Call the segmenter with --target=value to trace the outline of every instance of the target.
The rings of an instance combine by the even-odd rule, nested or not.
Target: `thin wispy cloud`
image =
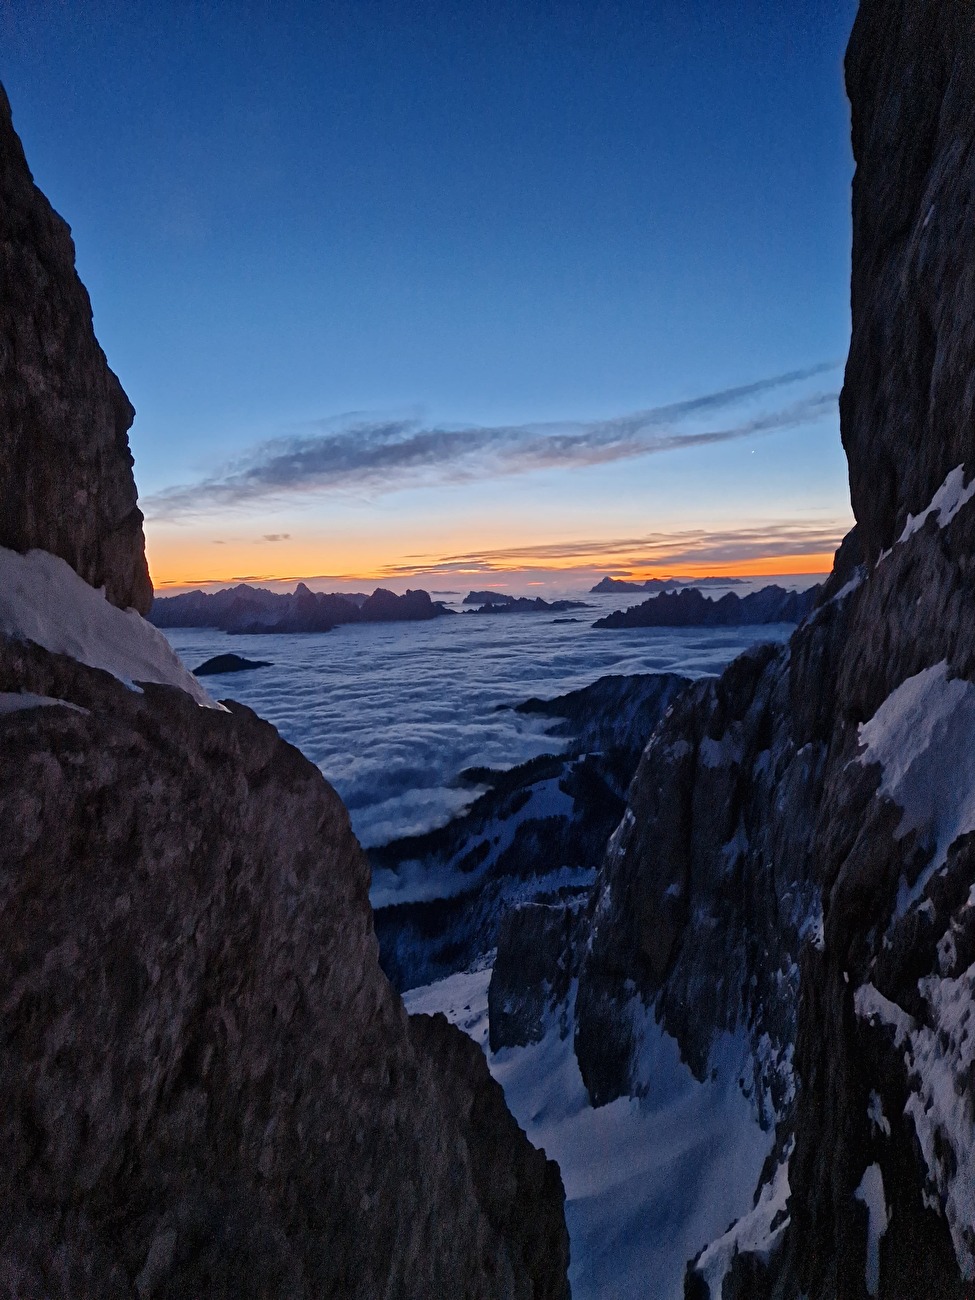
[[[831,390],[805,395],[786,406],[704,428],[688,427],[744,403],[833,371],[837,363],[826,363],[718,392],[601,421],[540,423],[486,427],[424,427],[419,420],[355,420],[337,431],[332,421],[323,421],[316,433],[264,442],[202,481],[167,488],[144,499],[143,507],[150,519],[163,520],[256,506],[311,493],[365,492],[380,494],[420,484],[472,482],[552,468],[578,468],[781,432],[808,424],[835,412],[838,394]]]
[[[716,531],[699,529],[615,539],[579,539],[532,545],[485,549],[438,557],[404,557],[404,562],[384,568],[384,574],[390,578],[470,572],[508,572],[526,567],[560,569],[567,566],[638,571],[663,565],[745,563],[751,560],[782,556],[819,555],[836,549],[850,523],[830,520],[825,522],[781,522]]]

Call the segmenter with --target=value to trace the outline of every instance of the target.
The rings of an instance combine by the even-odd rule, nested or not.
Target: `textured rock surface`
[[[975,72],[971,7],[951,0],[866,1],[860,8],[847,53],[847,78],[852,110],[853,146],[857,165],[853,196],[852,340],[841,403],[843,440],[849,459],[852,502],[870,561],[898,537],[907,514],[923,510],[950,468],[971,458],[975,402],[972,357],[975,346],[975,276],[968,237],[975,208],[975,158],[971,146]]]
[[[15,550],[44,549],[64,558],[90,585],[104,587],[111,603],[145,612],[153,600],[127,437],[134,413],[93,334],[91,302],[74,269],[74,249],[69,229],[34,184],[12,124],[8,100],[0,86],[0,424],[0,545]]]
[[[754,1209],[700,1256],[687,1277],[687,1296],[700,1300],[963,1299],[975,1283],[975,589],[975,255],[969,235],[975,212],[975,17],[970,7],[933,0],[863,0],[846,61],[857,169],[854,190],[853,333],[841,411],[857,527],[840,550],[817,609],[783,649],[753,650],[714,683],[694,686],[676,702],[647,749],[600,874],[577,1000],[576,1048],[585,1080],[595,1101],[644,1090],[639,1049],[641,1017],[661,1019],[700,1078],[714,1067],[721,1036],[731,1033],[746,1054],[757,1111],[777,1132]]]
[[[563,1021],[559,1029],[568,1031],[568,1012],[572,982],[577,977],[588,926],[582,902],[559,906],[530,903],[511,909],[504,915],[498,936],[498,945],[489,988],[489,1042],[492,1053],[504,1047],[523,1046],[541,1041],[553,1017],[561,1013]]]
[[[0,1278],[64,1278],[46,1294],[81,1296],[403,1296],[564,1297],[567,1251],[559,1173],[519,1132],[477,1049],[448,1025],[411,1024],[378,967],[368,899],[368,869],[340,801],[314,766],[241,705],[229,714],[200,709],[181,691],[159,686],[135,693],[109,677],[30,645],[0,644],[0,692],[22,692],[75,705],[22,708],[0,714],[0,888],[4,1106],[0,1122]]]

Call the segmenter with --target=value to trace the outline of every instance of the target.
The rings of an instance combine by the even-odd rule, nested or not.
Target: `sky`
[[[852,520],[836,402],[849,335],[850,148],[841,59],[856,7],[852,0],[448,0],[212,1],[6,0],[0,7],[0,71],[35,179],[71,226],[100,341],[138,412],[131,436],[153,577],[159,592],[210,582],[312,578],[321,589],[485,586],[569,591],[601,575],[820,572]]]

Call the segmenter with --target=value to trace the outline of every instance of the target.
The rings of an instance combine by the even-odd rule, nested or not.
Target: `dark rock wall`
[[[923,509],[950,469],[971,457],[975,396],[972,357],[975,346],[975,276],[969,239],[975,214],[975,157],[971,145],[975,76],[972,9],[956,0],[864,0],[849,43],[846,65],[856,171],[853,190],[852,337],[841,404],[843,441],[848,455],[853,507],[870,561],[898,537],[907,514]]]
[[[774,1165],[790,1153],[788,1221],[762,1244],[733,1258],[721,1298],[843,1300],[963,1297],[975,1280],[975,840],[964,808],[971,797],[967,736],[954,734],[975,696],[975,499],[933,517],[903,538],[908,516],[921,514],[955,467],[960,488],[975,471],[975,112],[975,14],[970,6],[933,0],[863,0],[846,59],[857,169],[854,187],[853,332],[840,413],[858,529],[840,553],[818,609],[782,651],[754,652],[678,700],[651,742],[629,795],[630,808],[601,869],[590,944],[580,978],[576,1043],[583,1074],[596,1101],[641,1089],[633,1004],[664,1021],[700,1075],[719,1032],[731,1029],[750,1043],[757,1109],[778,1126]],[[864,759],[862,729],[904,684],[918,703],[898,742],[901,753],[917,742],[923,815],[916,831],[882,785],[882,766]],[[704,1274],[691,1269],[687,1295],[707,1296]],[[868,1206],[867,1184],[882,1189],[882,1214]],[[931,727],[947,691],[955,704]]]
[[[241,705],[226,713],[200,709],[178,689],[149,686],[139,695],[107,676],[31,646],[0,643],[0,692],[19,690],[68,702],[0,714],[0,915],[4,1032],[0,1056],[0,1291],[17,1277],[53,1296],[258,1296],[566,1298],[567,1244],[558,1171],[519,1131],[476,1046],[444,1022],[411,1022],[379,969],[368,898],[368,868],[340,801],[316,768]]]
[[[0,86],[0,545],[22,552],[38,547],[64,558],[90,584],[104,587],[111,603],[147,612],[152,596],[127,435],[134,413],[93,334],[90,300],[74,269],[74,249],[69,229],[34,184],[11,120],[9,102]]]

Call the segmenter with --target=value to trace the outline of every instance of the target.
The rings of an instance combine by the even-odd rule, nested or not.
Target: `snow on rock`
[[[964,482],[964,465],[957,465],[947,476],[932,498],[926,509],[916,516],[909,515],[898,541],[903,542],[922,527],[930,516],[938,514],[937,524],[940,529],[946,527],[965,504],[975,496],[975,476],[966,486]]]
[[[762,1186],[758,1201],[752,1210],[736,1222],[723,1236],[719,1237],[707,1247],[696,1262],[696,1269],[707,1285],[711,1300],[720,1300],[724,1281],[736,1254],[749,1253],[767,1259],[783,1235],[790,1221],[787,1211],[788,1201],[791,1193],[789,1181],[789,1161],[793,1145],[791,1140],[784,1157],[777,1167],[772,1178]]]
[[[917,515],[908,514],[903,530],[894,545],[898,545],[906,541],[923,527],[929,517],[936,516],[939,529],[947,526],[975,494],[975,476],[966,486],[964,482],[964,465],[960,464],[950,471],[926,508]],[[889,555],[893,546],[880,552],[876,562],[879,566]]]
[[[836,593],[827,603],[832,604],[839,604],[862,585],[866,576],[866,571],[864,565],[858,565],[853,575]]]
[[[859,987],[854,994],[854,1005],[856,1013],[860,1018],[873,1022],[878,1022],[893,1030],[895,1045],[899,1047],[906,1041],[910,1033],[915,1027],[915,1022],[911,1016],[882,994],[872,984],[868,983]]]
[[[871,1122],[872,1132],[881,1133],[888,1137],[892,1136],[890,1124],[884,1113],[882,1101],[877,1091],[871,1091],[868,1109],[868,1117]]]
[[[444,1014],[451,1023],[457,1025],[486,1051],[488,1040],[488,993],[494,955],[492,951],[483,964],[472,970],[453,974],[433,984],[410,990],[403,994],[403,1001],[409,1014]]]
[[[504,1089],[506,1101],[531,1141],[559,1163],[566,1192],[566,1212],[571,1244],[570,1278],[574,1300],[646,1300],[681,1300],[686,1263],[748,1207],[772,1139],[760,1129],[753,1107],[742,1095],[736,1075],[700,1084],[681,1060],[676,1040],[651,1022],[645,1027],[641,1053],[654,1085],[643,1099],[624,1097],[599,1108],[590,1106],[569,1036],[562,1039],[555,1025],[541,1042],[524,1048],[505,1048],[487,1058],[492,1073]],[[410,1013],[442,1011],[481,1044],[486,1046],[488,969],[454,976],[403,995]]]
[[[22,554],[0,547],[0,632],[14,639],[31,641],[52,652],[67,655],[88,666],[107,671],[130,686],[141,681],[176,686],[190,695],[201,706],[219,708],[178,658],[163,635],[132,609],[122,610],[109,603],[103,591],[89,586],[65,560],[38,549]]]
[[[907,1103],[906,1111],[913,1119],[931,1181],[936,1188],[947,1219],[960,1268],[967,1280],[975,1280],[975,1129],[971,1114],[970,1081],[975,1075],[975,964],[957,979],[931,977],[918,982],[927,1003],[931,1025],[918,1027],[910,1036],[908,1064],[919,1080]]]
[[[89,711],[76,704],[62,699],[25,692],[0,692],[0,715],[29,710],[36,708],[56,705],[60,705],[86,715]]]
[[[872,719],[859,727],[859,740],[865,747],[858,760],[864,764],[879,763],[883,769],[880,791],[904,810],[896,833],[899,838],[913,830],[934,849],[931,861],[911,889],[902,881],[895,915],[900,916],[919,899],[932,875],[945,863],[948,849],[957,837],[975,829],[975,747],[971,742],[975,729],[975,685],[961,679],[948,679],[947,664],[943,661],[905,680],[882,704]]]
[[[855,993],[855,1008],[859,1017],[883,1023],[893,1030],[895,1046],[904,1049],[904,1058],[913,1086],[904,1111],[913,1121],[935,1196],[933,1202],[942,1208],[950,1229],[958,1263],[966,1279],[975,1279],[975,1129],[972,1120],[967,1081],[975,1074],[975,964],[955,980],[933,976],[920,980],[918,987],[927,1004],[926,1024],[921,1024],[867,983]]]
[[[865,1281],[868,1295],[875,1298],[879,1293],[880,1270],[880,1242],[889,1224],[882,1172],[878,1164],[874,1163],[867,1167],[859,1185],[854,1193],[854,1198],[866,1205],[868,1216],[867,1243],[867,1253],[865,1269]]]

